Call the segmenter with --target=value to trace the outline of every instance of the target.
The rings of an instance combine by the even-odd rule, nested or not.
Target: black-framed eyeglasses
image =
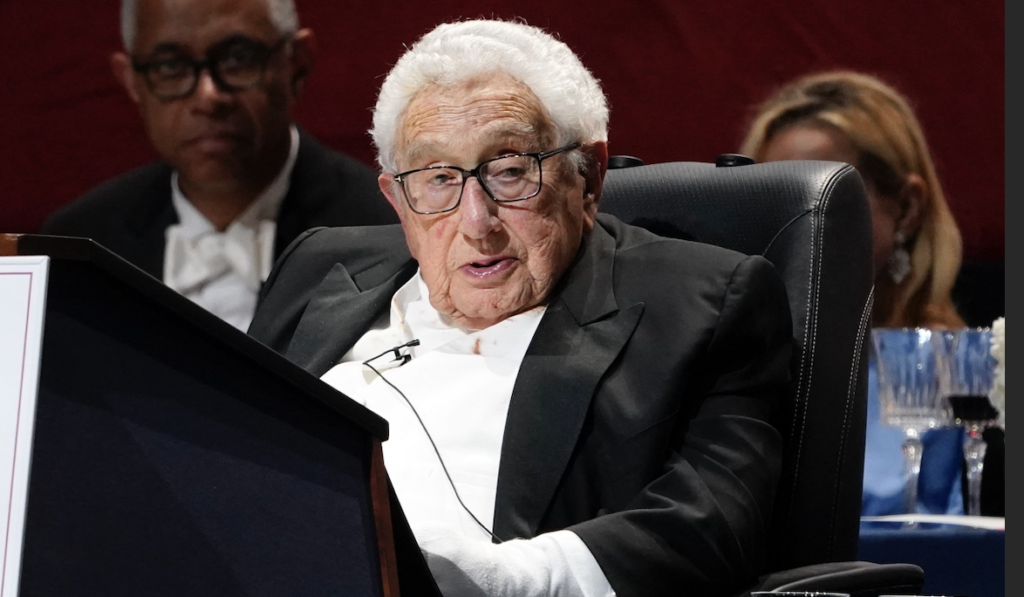
[[[484,161],[469,171],[455,166],[435,166],[403,172],[395,175],[395,181],[400,183],[410,208],[416,213],[427,215],[449,212],[457,208],[460,203],[466,182],[470,177],[476,177],[485,193],[495,202],[504,203],[523,201],[539,194],[542,186],[542,162],[547,158],[578,148],[581,143],[574,143],[546,152],[532,152],[504,155]]]
[[[159,54],[157,58],[144,62],[136,62],[133,57],[133,69],[143,76],[151,92],[160,99],[166,101],[183,98],[192,94],[196,88],[202,69],[208,69],[211,78],[219,89],[226,92],[234,92],[252,88],[260,83],[271,56],[290,40],[292,34],[286,34],[272,46],[242,35],[231,36],[211,46],[202,59],[195,59],[179,50],[172,50]]]

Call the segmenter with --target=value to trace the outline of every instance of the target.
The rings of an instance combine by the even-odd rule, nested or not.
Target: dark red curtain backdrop
[[[372,152],[367,131],[378,85],[403,48],[435,24],[446,20],[479,16],[518,17],[556,33],[577,52],[602,82],[612,102],[610,152],[637,156],[649,163],[678,160],[711,161],[720,153],[736,151],[751,107],[779,83],[810,70],[843,66],[879,74],[903,90],[914,102],[932,146],[953,209],[963,231],[966,257],[975,260],[1004,259],[1004,4],[1000,2],[947,2],[943,0],[805,0],[800,2],[645,0],[611,2],[524,0],[485,3],[457,0],[435,0],[430,2],[297,0],[302,25],[315,30],[319,58],[297,114],[300,124],[331,146],[372,164]],[[99,182],[153,158],[134,109],[109,72],[108,55],[119,48],[118,0],[0,0],[0,232],[34,232],[47,214]]]

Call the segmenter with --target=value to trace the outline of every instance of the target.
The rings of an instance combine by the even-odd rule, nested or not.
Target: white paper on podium
[[[0,257],[0,535],[0,597],[15,597],[18,592],[32,441],[36,408],[49,256],[19,256],[15,257]]]

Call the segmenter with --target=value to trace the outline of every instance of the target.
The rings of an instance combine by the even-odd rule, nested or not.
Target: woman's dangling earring
[[[897,231],[894,236],[894,249],[887,262],[887,270],[890,277],[895,284],[899,285],[909,274],[911,270],[910,260],[910,256],[905,246],[906,238],[902,232]]]

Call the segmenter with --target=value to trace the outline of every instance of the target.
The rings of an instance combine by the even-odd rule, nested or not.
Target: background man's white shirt
[[[256,199],[224,231],[220,231],[188,201],[180,189],[177,171],[171,175],[172,201],[180,222],[167,228],[163,277],[165,284],[244,332],[252,319],[260,286],[267,278],[273,264],[277,214],[289,188],[291,173],[298,153],[299,135],[295,126],[291,128],[289,155],[280,173]]]

